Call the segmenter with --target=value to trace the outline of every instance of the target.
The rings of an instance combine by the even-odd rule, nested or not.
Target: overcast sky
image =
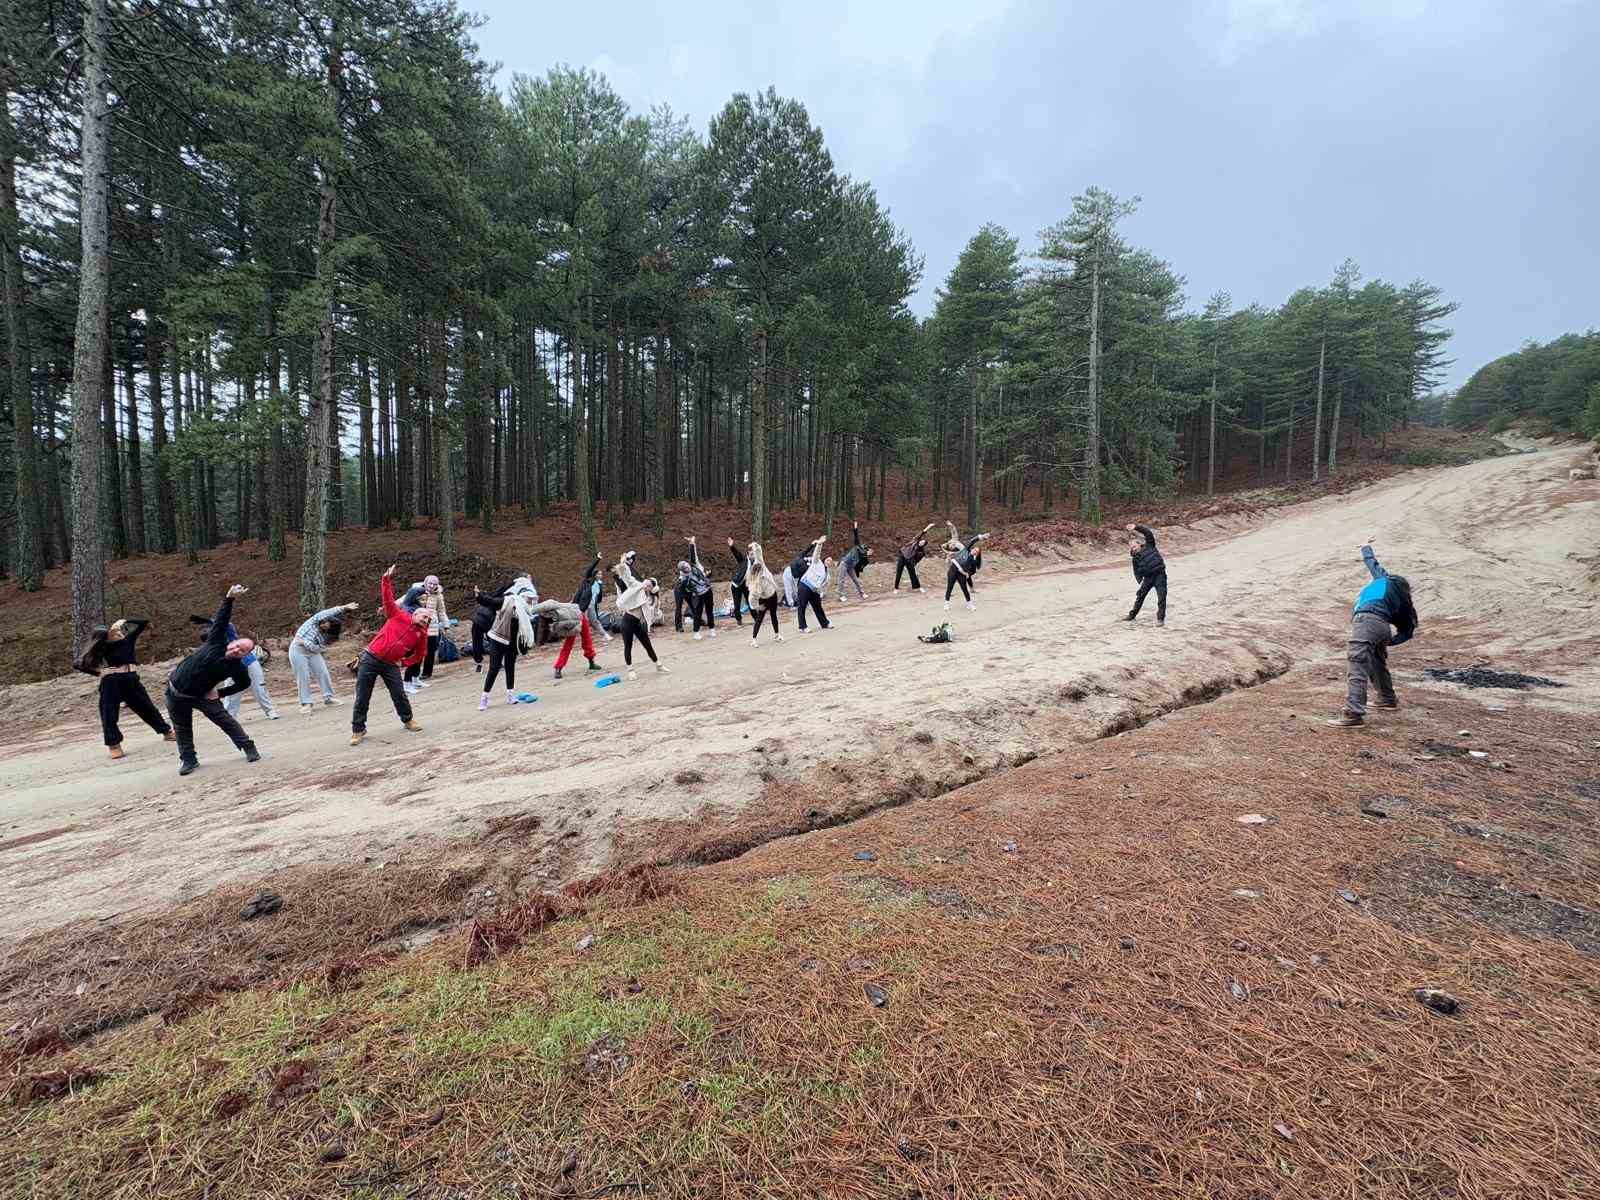
[[[1186,275],[1191,307],[1222,288],[1239,304],[1279,304],[1295,287],[1325,282],[1344,257],[1355,258],[1367,278],[1431,280],[1458,302],[1450,384],[1522,343],[1600,324],[1600,2],[1213,0],[1086,3],[1057,0],[795,0],[547,5],[521,0],[463,0],[489,20],[477,33],[485,57],[510,73],[539,74],[558,61],[598,69],[637,111],[665,101],[701,131],[732,93],[772,87],[806,104],[841,170],[869,181],[927,259],[916,311],[925,314],[965,242],[985,220],[1000,222],[1031,251],[1039,230],[1068,212],[1071,196],[1091,184],[1144,201],[1124,232]]]

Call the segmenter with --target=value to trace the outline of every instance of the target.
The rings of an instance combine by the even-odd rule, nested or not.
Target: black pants
[[[830,623],[826,617],[819,594],[808,584],[801,580],[797,588],[797,607],[799,628],[803,631],[807,629],[806,614],[808,606],[814,611],[818,623],[821,628],[826,629],[830,627]]]
[[[171,728],[154,704],[136,673],[119,672],[102,675],[99,684],[99,712],[106,747],[116,747],[122,743],[123,736],[119,726],[120,707],[124,704],[156,732],[165,736]]]
[[[387,689],[397,714],[403,723],[411,721],[413,710],[403,687],[402,670],[398,665],[381,660],[368,651],[363,651],[358,663],[354,705],[352,712],[352,733],[364,733],[372,695],[376,681],[381,678]]]
[[[1135,603],[1130,613],[1130,619],[1137,616],[1148,594],[1152,589],[1156,590],[1158,601],[1158,621],[1164,621],[1167,605],[1167,578],[1164,572],[1155,576],[1147,577],[1141,582]]]
[[[947,604],[950,600],[955,587],[959,584],[965,600],[970,602],[971,596],[968,579],[952,562],[947,568],[947,585],[945,599]]]
[[[194,739],[193,715],[197,710],[227,735],[236,747],[242,751],[253,750],[254,744],[239,724],[226,710],[221,700],[200,698],[196,699],[179,695],[169,685],[165,692],[165,702],[172,725],[175,730],[181,763],[197,763]]]
[[[427,641],[427,647],[424,660],[405,668],[404,679],[408,681],[417,679],[419,676],[424,679],[431,678],[439,641],[439,634],[429,634]]]
[[[764,616],[770,618],[775,636],[779,632],[778,617],[778,597],[776,593],[759,603],[759,606],[753,608],[754,618],[754,626],[752,634],[752,641],[758,637]]]
[[[916,590],[920,590],[920,581],[917,574],[915,563],[907,559],[903,553],[897,557],[896,574],[894,589],[899,590],[902,575],[908,575],[911,587]]]
[[[497,677],[503,669],[505,677],[505,685],[508,691],[514,689],[515,664],[519,651],[516,642],[509,644],[490,638],[488,643],[489,667],[482,690],[485,694],[490,692]],[[513,632],[513,638],[518,637],[517,633]]]
[[[487,630],[473,623],[471,630],[472,657],[475,663],[481,667],[486,654],[486,638]]]
[[[702,595],[690,598],[690,609],[694,631],[699,632],[703,625],[708,628],[714,628],[712,592],[708,591]]]
[[[732,595],[733,617],[737,624],[742,625],[742,606],[749,605],[754,610],[754,606],[751,602],[749,589],[743,584],[735,583],[732,587]]]
[[[633,613],[629,612],[623,615],[622,631],[624,642],[624,653],[625,665],[631,667],[633,642],[637,637],[652,663],[658,662],[647,626]]]

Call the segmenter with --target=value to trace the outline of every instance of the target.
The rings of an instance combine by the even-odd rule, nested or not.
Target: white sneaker
[[[428,681],[418,680],[417,683],[419,689],[431,687],[431,682]]]
[[[279,719],[280,715],[276,710],[268,710],[266,714],[268,720],[275,720]]]
[[[709,631],[709,636],[714,639],[717,635],[716,631],[713,629]]]
[[[343,702],[337,697],[324,697],[323,702],[325,706],[336,706]]]
[[[759,640],[755,638],[752,638],[750,643],[752,648],[759,648],[760,646]]]
[[[313,704],[308,703],[300,705],[300,711],[304,716],[313,712]]]
[[[631,681],[638,680],[637,671],[630,668],[627,673],[627,679]]]
[[[785,639],[782,634],[777,634],[773,639],[775,643],[781,643],[785,641]]]
[[[657,663],[655,667],[656,673],[661,674],[669,674],[671,673],[668,667],[664,664]]]
[[[514,705],[518,703],[515,692],[509,689],[506,691],[506,705]]]
[[[703,635],[699,632],[695,632],[693,635],[693,640],[702,640]]]
[[[975,610],[976,606],[974,601],[967,601],[965,607],[969,610]]]
[[[951,606],[950,602],[946,601],[943,607],[945,611],[950,611]]]

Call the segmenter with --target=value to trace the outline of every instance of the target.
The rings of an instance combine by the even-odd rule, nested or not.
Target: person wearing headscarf
[[[358,662],[350,745],[359,745],[365,737],[367,717],[375,682],[382,679],[397,713],[406,731],[419,732],[423,728],[415,721],[410,701],[402,680],[404,668],[421,661],[425,654],[432,612],[424,607],[410,612],[395,602],[392,579],[395,566],[391,564],[380,580],[380,593],[385,623],[363,651]]]
[[[774,642],[784,642],[778,623],[778,583],[765,563],[763,550],[760,544],[752,541],[748,547],[743,576],[750,598],[753,617],[753,626],[751,643],[753,648],[759,646],[759,633],[764,617],[769,617],[772,625]]]
[[[260,759],[256,746],[224,706],[223,699],[251,687],[251,676],[242,661],[254,651],[254,641],[235,636],[231,620],[234,599],[248,590],[237,583],[230,588],[214,617],[209,621],[205,641],[170,672],[164,697],[170,721],[175,731],[180,760],[179,775],[188,775],[198,767],[193,728],[193,714],[198,711],[225,733],[250,763]]]
[[[668,674],[670,670],[659,661],[651,641],[649,630],[659,617],[659,583],[652,577],[641,580],[635,576],[636,552],[629,550],[611,570],[618,589],[617,610],[622,616],[622,630],[624,642],[624,658],[630,680],[638,678],[632,667],[632,650],[634,641],[639,640],[659,674]]]
[[[96,626],[88,643],[73,664],[75,669],[99,678],[99,711],[104,742],[112,760],[124,759],[123,736],[119,725],[120,711],[124,705],[168,742],[176,742],[176,734],[150,698],[138,674],[137,639],[149,625],[148,619],[123,618],[108,626]]]
[[[311,685],[314,677],[319,686],[326,706],[337,704],[331,676],[326,660],[326,651],[342,637],[344,615],[357,611],[359,605],[353,602],[345,605],[326,609],[316,613],[301,624],[290,643],[288,657],[295,678],[301,713],[312,713]]]
[[[515,666],[518,655],[532,650],[537,643],[537,618],[534,610],[541,600],[531,578],[524,575],[512,580],[488,634],[489,669],[486,673],[479,706],[481,712],[490,706],[490,693],[502,669],[505,675],[506,703],[511,706],[517,703],[515,687]]]

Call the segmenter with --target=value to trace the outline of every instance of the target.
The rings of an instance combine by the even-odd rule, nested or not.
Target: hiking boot
[[[588,661],[587,672],[597,672],[603,670],[596,661],[595,659],[591,658]]]
[[[559,681],[562,677],[562,669],[558,667],[554,669],[554,673],[553,677],[555,681]]]
[[[120,745],[108,747],[109,757],[113,760],[119,760],[126,757],[125,753]]]
[[[1344,712],[1338,717],[1329,721],[1328,724],[1335,727],[1346,728],[1359,727],[1364,725],[1364,717],[1348,712]]]
[[[176,743],[177,739],[176,734],[174,730],[168,729],[163,735],[163,741],[170,743]]]
[[[1381,698],[1371,703],[1369,707],[1373,708],[1394,710],[1399,708],[1398,697],[1390,697],[1388,698]]]
[[[196,770],[199,764],[196,760],[191,759],[180,761],[179,776],[186,776]]]
[[[365,738],[365,731],[352,732],[349,744],[352,746],[359,746]]]
[[[412,732],[421,732],[423,727],[414,719],[404,722],[403,727],[406,730]]]
[[[259,762],[261,757],[257,748],[252,742],[241,749],[248,764]]]

